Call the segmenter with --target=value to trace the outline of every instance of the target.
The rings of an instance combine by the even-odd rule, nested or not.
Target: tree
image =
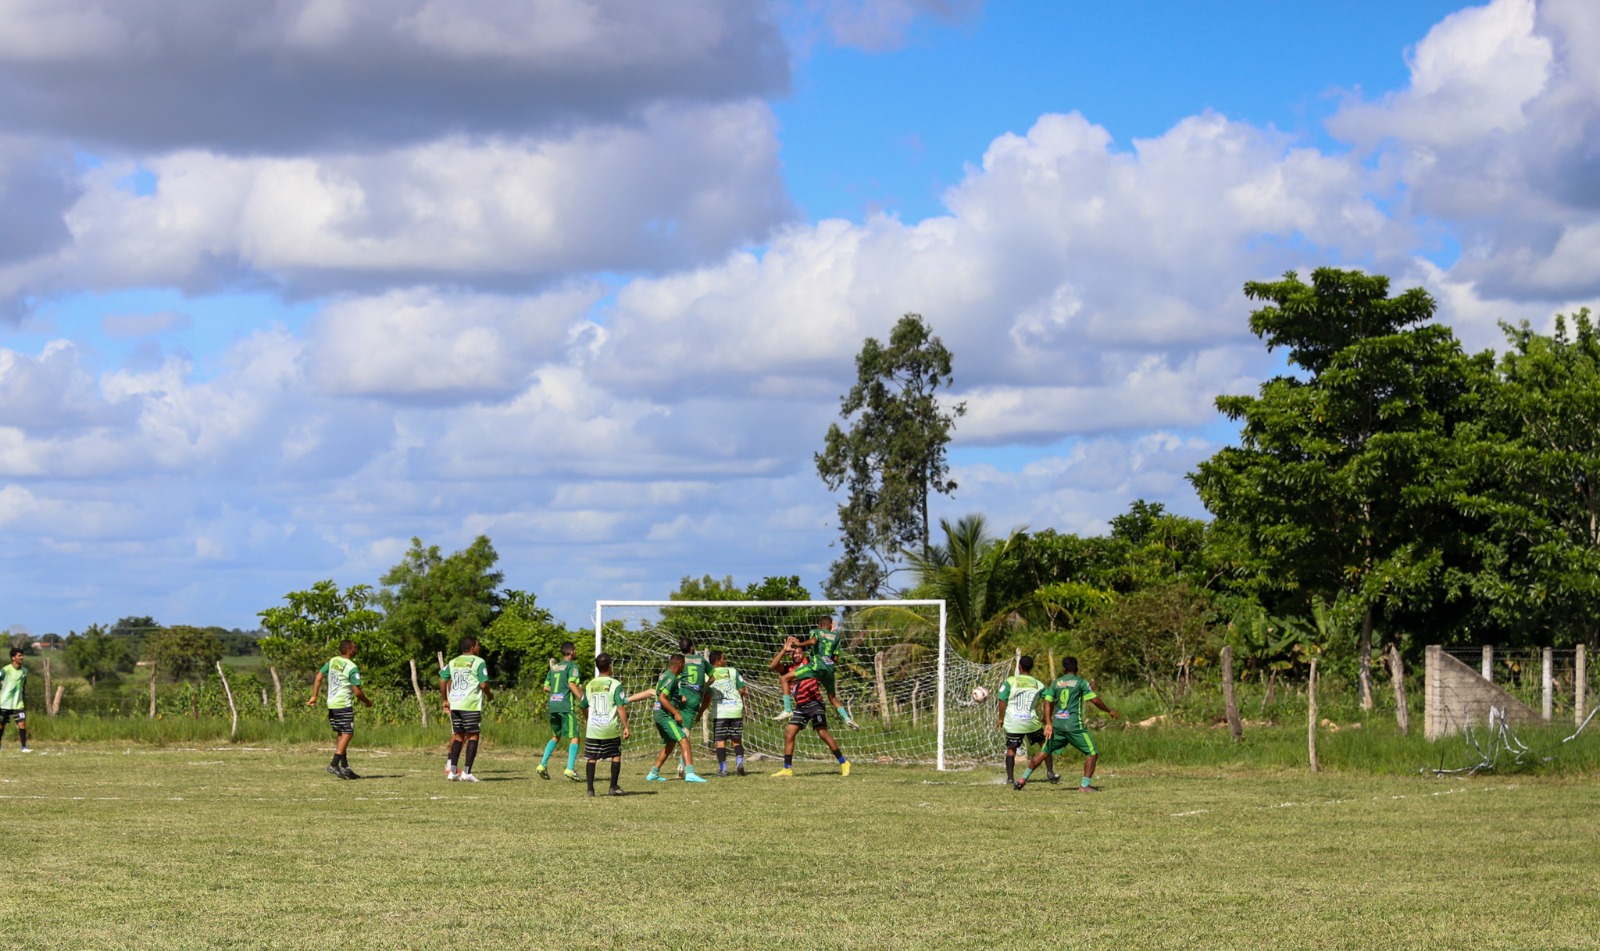
[[[131,669],[131,659],[124,641],[111,637],[101,625],[92,624],[82,634],[70,633],[65,642],[65,656],[75,671],[92,685],[125,669]]]
[[[481,636],[493,620],[499,607],[499,588],[504,574],[493,569],[499,557],[488,537],[479,535],[468,547],[444,557],[437,546],[426,546],[416,537],[403,560],[381,578],[384,589],[378,597],[385,610],[384,630],[407,656],[431,656],[436,652],[454,653],[461,636]]]
[[[986,661],[997,643],[1004,638],[1007,619],[1015,605],[1002,603],[996,596],[998,578],[994,570],[993,550],[1007,548],[1022,534],[1020,528],[1003,541],[998,541],[988,532],[986,520],[979,514],[969,514],[952,525],[947,519],[939,521],[945,540],[920,552],[907,550],[905,556],[919,580],[915,593],[920,597],[946,600],[948,632],[969,656],[981,662]]]
[[[572,639],[577,649],[580,663],[592,666],[593,638],[578,639],[546,609],[536,604],[536,595],[518,590],[507,590],[502,595],[500,612],[481,637],[484,655],[491,668],[509,683],[517,682],[526,669],[533,680],[542,677],[550,660],[558,658],[560,645]]]
[[[1181,700],[1191,683],[1191,672],[1197,658],[1210,653],[1219,638],[1211,620],[1214,612],[1209,598],[1186,580],[1181,579],[1121,596],[1099,612],[1081,628],[1081,635],[1095,666],[1101,673],[1113,675],[1135,675],[1144,680],[1156,695],[1169,705]]]
[[[957,486],[948,476],[947,447],[955,419],[965,414],[964,402],[946,410],[938,400],[936,391],[953,383],[951,354],[919,315],[907,314],[892,328],[887,345],[868,337],[856,359],[857,383],[841,398],[841,414],[851,428],[830,425],[823,451],[814,456],[819,475],[830,491],[847,490],[847,500],[837,508],[844,552],[832,565],[825,589],[830,597],[865,598],[876,596],[885,586],[893,563],[904,549],[925,552],[929,546],[929,494],[952,494]]]
[[[335,653],[339,642],[345,639],[355,640],[362,648],[361,666],[370,671],[374,667],[403,663],[404,656],[378,633],[384,616],[375,608],[375,593],[369,585],[355,585],[341,591],[333,580],[322,580],[306,590],[291,592],[284,596],[285,604],[259,612],[266,635],[259,641],[261,650],[269,662],[299,677],[308,677]]]
[[[144,658],[157,664],[157,674],[164,674],[173,680],[200,679],[213,669],[223,656],[223,647],[211,630],[185,625],[174,625],[147,634],[144,640]]]
[[[1423,289],[1412,289],[1389,298],[1387,277],[1321,267],[1307,285],[1291,272],[1278,282],[1246,284],[1246,295],[1269,304],[1251,313],[1250,327],[1270,350],[1285,349],[1292,372],[1262,383],[1258,396],[1219,396],[1217,408],[1242,427],[1239,446],[1222,449],[1190,476],[1205,506],[1214,514],[1240,580],[1278,614],[1304,614],[1317,596],[1332,604],[1342,593],[1360,604],[1359,681],[1363,708],[1371,709],[1371,638],[1379,612],[1417,617],[1442,605],[1441,575],[1462,552],[1462,527],[1448,489],[1455,427],[1468,416],[1474,369],[1447,328],[1430,322],[1435,303]]]

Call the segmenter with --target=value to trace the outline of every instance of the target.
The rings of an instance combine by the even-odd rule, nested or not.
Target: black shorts
[[[718,741],[733,741],[742,742],[743,728],[743,717],[736,718],[719,718],[714,721],[714,738]]]
[[[15,720],[19,726],[25,725],[26,715],[24,710],[20,709],[0,709],[0,725],[4,725]]]
[[[820,701],[812,701],[801,705],[795,710],[790,720],[790,724],[803,728],[809,725],[814,730],[827,729],[828,725],[825,705]]]
[[[328,719],[330,726],[335,734],[344,735],[353,735],[354,710],[352,706],[343,708],[329,708],[328,713]]]
[[[611,759],[621,757],[621,738],[598,739],[590,738],[585,741],[585,757],[589,760]]]
[[[1043,727],[1029,733],[1016,733],[1006,732],[1006,750],[1015,751],[1022,747],[1025,741],[1031,745],[1042,745],[1046,742]]]
[[[450,710],[451,729],[454,734],[462,734],[469,735],[481,733],[481,725],[482,711],[462,711]]]

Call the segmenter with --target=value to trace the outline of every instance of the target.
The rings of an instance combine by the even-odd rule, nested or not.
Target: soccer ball
[[[986,700],[989,696],[989,692],[984,686],[976,686],[972,692],[972,698],[974,702],[980,703]]]

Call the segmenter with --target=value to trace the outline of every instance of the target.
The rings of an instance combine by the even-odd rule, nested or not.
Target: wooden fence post
[[[877,651],[874,656],[877,695],[881,718],[886,727],[891,723],[891,714],[886,686],[886,659],[883,651]]]
[[[230,708],[231,716],[230,741],[237,738],[238,712],[230,686],[225,674],[222,664],[218,660],[216,667],[219,677],[224,688],[226,697]]]
[[[149,719],[155,719],[157,715],[157,695],[156,682],[157,666],[155,662],[150,662],[151,669],[149,685]]]
[[[1314,655],[1310,661],[1310,666],[1307,689],[1308,709],[1308,746],[1310,770],[1315,773],[1320,771],[1317,749],[1317,733],[1318,715],[1317,700],[1318,660]]]
[[[51,700],[52,694],[52,674],[50,658],[46,657],[43,661],[44,692],[46,711],[47,716],[55,716],[55,708]]]
[[[54,693],[53,700],[47,699],[47,703],[48,711],[50,716],[56,716],[59,712],[60,705],[65,688],[65,685],[57,685]]]
[[[1221,666],[1222,686],[1225,703],[1226,715],[1233,741],[1237,743],[1242,739],[1242,725],[1235,697],[1233,670],[1233,649],[1231,645],[1225,645],[1221,651]]]
[[[1409,735],[1409,710],[1404,679],[1405,675],[1403,659],[1395,644],[1390,644],[1387,651],[1387,660],[1392,681],[1395,699],[1397,724],[1402,735]]]
[[[446,665],[444,654],[442,652],[436,652],[439,668],[439,670],[443,670]]]
[[[1541,716],[1546,721],[1550,721],[1553,717],[1553,648],[1545,647],[1542,652],[1542,670],[1541,674],[1542,690],[1542,699]]]
[[[1585,718],[1586,710],[1586,691],[1587,683],[1586,660],[1586,646],[1580,643],[1576,646],[1575,655],[1575,689],[1574,704],[1575,724],[1581,726]]]
[[[411,679],[421,714],[421,723],[425,729],[428,725],[428,714],[426,704],[419,683],[416,660],[409,660]]]
[[[268,668],[273,681],[277,716],[279,723],[284,722],[285,717],[283,703],[281,683],[278,673],[275,666]]]

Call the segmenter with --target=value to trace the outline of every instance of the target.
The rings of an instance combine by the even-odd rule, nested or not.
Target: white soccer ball
[[[972,692],[972,701],[981,703],[989,698],[989,692],[984,686],[976,686]]]

